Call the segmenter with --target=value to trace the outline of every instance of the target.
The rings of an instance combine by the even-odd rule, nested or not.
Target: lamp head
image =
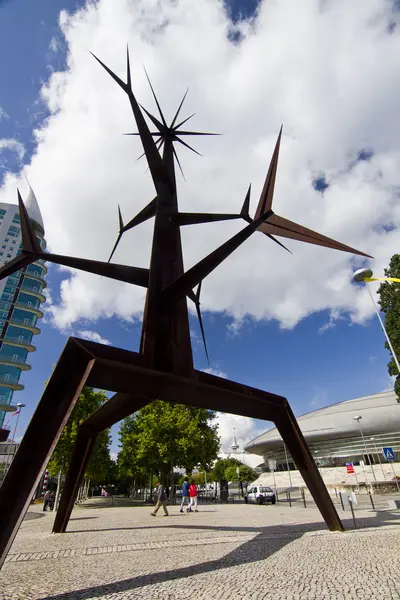
[[[367,268],[363,268],[358,270],[353,273],[353,280],[357,282],[364,282],[364,278],[369,278],[373,276],[373,272],[371,269]]]

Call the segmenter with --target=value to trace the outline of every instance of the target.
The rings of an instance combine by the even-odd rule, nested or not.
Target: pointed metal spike
[[[195,116],[196,113],[193,113],[188,117],[177,125],[176,125],[174,129],[175,131],[177,130],[185,123],[194,116]]]
[[[167,123],[166,122],[159,103],[154,90],[147,72],[144,66],[143,64],[143,66],[144,70],[150,87],[155,101],[160,115],[164,126],[167,127]]]
[[[176,141],[183,145],[195,153],[200,156],[202,156],[201,153],[200,153],[193,148],[188,144],[182,140],[178,138],[177,139]]]
[[[180,212],[173,214],[170,218],[172,222],[180,226],[217,222],[240,219],[241,215],[240,214],[216,213],[189,213]],[[251,219],[248,220],[251,222]]]
[[[174,127],[175,123],[180,111],[185,100],[189,90],[189,88],[188,88],[185,93],[181,102],[177,110],[170,127],[171,127],[171,130]]]
[[[279,216],[273,213],[266,222],[259,226],[258,230],[266,234],[271,234],[275,236],[279,236],[316,245],[330,248],[360,255],[365,257],[372,258],[371,256],[323,235]]]
[[[122,234],[121,230],[119,234],[113,248],[109,258],[107,262],[110,263],[111,260],[117,248],[122,237],[123,232]]]
[[[148,287],[149,275],[149,269],[142,268],[117,264],[112,264],[105,262],[93,260],[47,253],[41,253],[40,257],[49,262],[57,264],[99,275],[120,281],[122,281],[143,287]]]
[[[162,294],[163,300],[167,303],[172,303],[178,301],[187,294],[187,290],[191,289],[201,281],[216,268],[251,236],[269,216],[272,211],[267,211],[259,217],[255,219],[240,231],[200,261],[162,290]]]
[[[90,52],[92,55],[107,72],[126,93],[129,93],[130,89],[127,84],[124,83],[121,78],[120,78],[108,67],[95,55],[91,52]]]
[[[42,252],[38,241],[32,227],[28,213],[22,199],[19,189],[17,189],[17,194],[18,200],[21,230],[22,245],[25,252],[38,253]]]
[[[121,210],[119,204],[118,205],[119,223],[119,228],[120,232],[124,229],[124,225]]]
[[[178,136],[184,135],[197,136],[218,136],[223,135],[219,133],[203,132],[199,132],[180,130],[174,130],[174,134]]]
[[[208,364],[210,365],[208,351],[205,334],[200,306],[200,302],[198,300],[195,305],[200,327],[203,342],[206,356]]]
[[[251,191],[251,184],[250,184],[241,210],[240,215],[242,218],[248,222],[252,222],[249,214],[250,201]]]
[[[153,139],[150,133],[149,128],[143,114],[132,90],[119,78],[95,56],[96,59],[103,67],[124,90],[127,93],[132,110],[144,149],[154,185],[156,189],[161,182],[170,185],[168,173],[158,152]]]
[[[140,104],[141,109],[144,111],[151,120],[156,127],[158,128],[160,133],[165,131],[165,126],[155,117]]]
[[[173,153],[175,157],[181,173],[184,180],[186,181],[182,167],[175,149],[173,145],[172,144]]]
[[[202,285],[202,281],[200,281],[196,292],[196,296],[199,303],[200,305],[200,297]]]
[[[255,218],[259,217],[263,213],[272,208],[272,205],[275,183],[278,162],[280,145],[282,133],[282,126],[281,126],[268,171],[258,205],[255,214]]]
[[[128,136],[140,136],[140,134],[139,132],[136,132],[132,133],[125,133],[121,135]],[[156,132],[150,132],[150,135],[154,137],[158,137],[160,134],[160,132],[158,131]]]
[[[291,254],[293,255],[293,253],[282,243],[273,236],[270,234],[266,234],[270,239],[279,245]]]
[[[130,64],[129,51],[129,47],[127,43],[127,86],[131,91],[131,75]]]
[[[138,225],[144,222],[154,216],[156,212],[157,200],[157,196],[144,208],[130,221],[123,227],[123,233]]]

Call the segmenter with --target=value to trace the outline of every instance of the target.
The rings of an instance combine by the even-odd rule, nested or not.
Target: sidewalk
[[[67,534],[50,534],[54,514],[41,512],[41,507],[31,506],[29,520],[25,520],[0,575],[0,600],[126,600],[130,599],[167,600],[186,598],[193,600],[235,600],[239,598],[278,600],[400,600],[400,561],[398,549],[400,545],[400,512],[359,510],[357,516],[359,528],[354,532],[349,512],[340,514],[348,531],[344,533],[328,533],[316,508],[278,504],[274,506],[238,505],[204,505],[199,513],[181,514],[178,506],[170,507],[170,517],[150,517],[150,507],[118,506],[117,500],[112,507],[108,499],[96,499],[74,508]]]

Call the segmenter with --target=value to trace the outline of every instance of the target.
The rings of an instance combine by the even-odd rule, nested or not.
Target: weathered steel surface
[[[3,561],[16,533],[41,474],[84,384],[118,392],[81,426],[53,531],[65,531],[80,482],[85,470],[97,433],[139,409],[156,398],[274,421],[330,529],[342,531],[342,525],[286,398],[194,370],[188,317],[187,296],[194,302],[207,355],[206,343],[200,308],[200,293],[202,281],[254,233],[261,232],[287,250],[275,236],[286,238],[366,256],[368,255],[277,215],[272,209],[282,131],[281,127],[254,218],[250,217],[250,186],[240,212],[223,214],[179,213],[174,161],[184,174],[174,146],[175,142],[199,154],[181,138],[186,136],[217,135],[181,129],[189,117],[177,123],[186,94],[183,98],[170,125],[166,121],[153,88],[149,82],[160,116],[155,117],[139,105],[133,92],[128,55],[127,60],[127,78],[125,82],[95,57],[128,96],[138,131],[133,134],[140,137],[155,190],[155,197],[125,225],[119,207],[119,234],[108,262],[62,256],[43,252],[38,244],[22,199],[18,193],[23,248],[21,254],[0,269],[0,280],[39,258],[147,288],[139,353],[70,338],[38,406],[0,491],[0,553]],[[188,270],[184,271],[180,226],[242,218],[246,223],[244,228]],[[137,225],[154,217],[153,241],[149,269],[114,264],[110,261],[123,234]],[[150,131],[142,112],[147,115],[157,131]]]

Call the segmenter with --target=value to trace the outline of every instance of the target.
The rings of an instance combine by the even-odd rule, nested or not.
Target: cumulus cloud
[[[103,344],[107,345],[111,345],[111,342],[107,339],[103,337],[98,333],[96,331],[88,330],[79,330],[77,333],[78,336],[84,339]]]
[[[377,0],[328,2],[285,0],[262,1],[255,20],[239,24],[241,43],[232,43],[232,27],[221,2],[210,0],[119,0],[98,0],[73,13],[61,12],[59,38],[64,38],[67,51],[66,71],[53,73],[40,93],[51,115],[34,134],[38,148],[26,169],[42,208],[49,248],[55,252],[106,260],[117,233],[117,202],[126,220],[132,217],[155,195],[144,161],[134,162],[142,151],[138,139],[120,134],[136,130],[126,96],[88,53],[90,49],[124,78],[126,41],[130,47],[133,87],[139,101],[153,111],[154,105],[141,65],[145,63],[167,116],[171,118],[186,88],[190,88],[183,117],[197,110],[191,128],[224,133],[218,138],[196,138],[193,142],[204,158],[178,147],[187,182],[178,176],[179,203],[183,210],[229,212],[240,210],[249,182],[253,183],[252,211],[258,200],[280,124],[285,123],[274,203],[275,212],[374,255],[373,270],[381,272],[392,254],[398,251],[400,146],[400,123],[398,117],[400,36],[393,23],[390,4]],[[331,310],[332,319],[346,311],[354,322],[371,317],[373,307],[363,288],[350,283],[352,270],[365,262],[344,253],[288,241],[293,257],[261,234],[255,234],[203,283],[202,311],[223,311],[241,323],[245,318],[278,320],[282,327],[289,328],[314,311]],[[66,271],[59,300],[52,308],[54,323],[61,328],[71,327],[77,320],[117,315],[125,320],[142,313],[144,291],[88,274]],[[185,264],[188,268],[244,225],[235,222],[183,228]],[[149,263],[152,225],[150,221],[125,235],[114,261],[146,267]],[[0,201],[14,201],[17,178],[9,173],[0,192]],[[323,177],[323,195],[314,182]]]
[[[0,141],[0,168],[6,169],[8,164],[6,154],[8,152],[15,154],[20,162],[24,159],[25,151],[24,145],[20,142],[12,138],[2,138]],[[1,113],[0,118],[1,120]]]
[[[217,413],[216,423],[218,424],[218,432],[221,440],[221,444],[220,448],[222,456],[230,455],[247,464],[254,467],[260,464],[263,460],[261,456],[244,453],[244,446],[263,432],[268,428],[264,422],[237,415],[225,413]],[[233,452],[230,448],[232,441],[234,435],[238,445],[238,449]]]

